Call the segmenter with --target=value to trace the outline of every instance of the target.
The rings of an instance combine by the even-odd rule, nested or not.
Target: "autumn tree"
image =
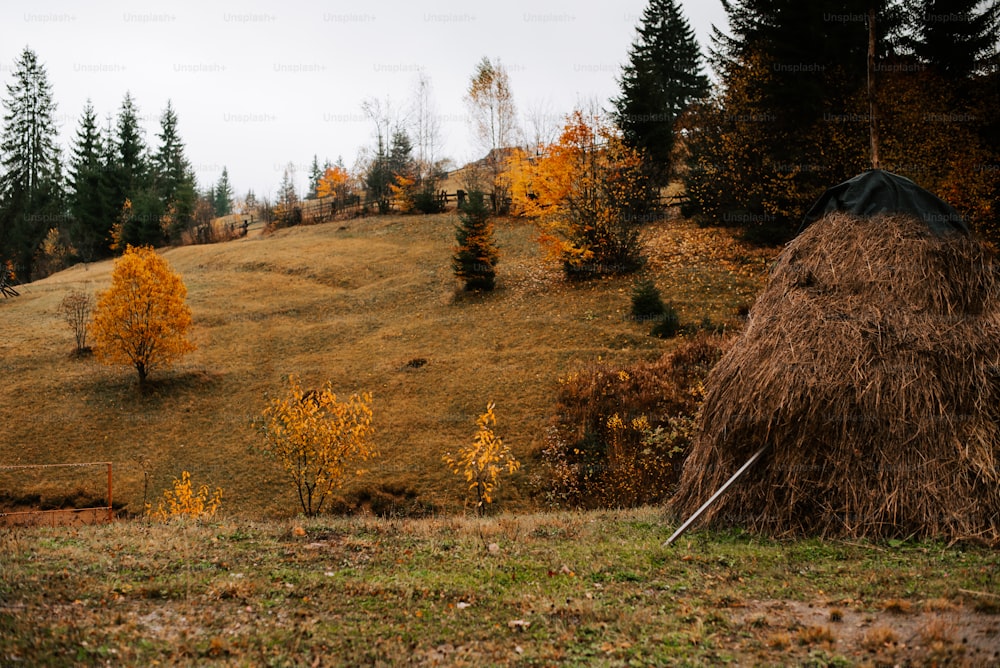
[[[140,389],[145,387],[148,375],[155,370],[169,368],[174,361],[196,348],[187,337],[193,320],[186,300],[187,290],[180,276],[171,269],[169,263],[152,248],[127,246],[123,255],[116,261],[112,272],[110,288],[99,295],[91,328],[98,358],[109,365],[132,365],[138,373]]]
[[[512,160],[514,210],[523,215],[537,219],[543,230],[539,239],[548,250],[550,258],[561,262],[568,278],[587,278],[600,275],[628,273],[642,265],[639,235],[640,227],[649,217],[654,194],[644,170],[641,153],[625,145],[619,132],[600,115],[586,115],[578,110],[570,115],[558,142],[548,148],[540,158],[530,160],[518,155]]]
[[[494,213],[506,213],[510,185],[506,172],[506,151],[518,144],[517,112],[507,71],[499,61],[494,62],[485,56],[477,65],[471,78],[465,98],[474,132],[486,154],[485,161],[490,180],[490,198]]]
[[[346,169],[342,166],[338,166],[327,167],[317,182],[316,191],[317,197],[321,198],[332,197],[343,199],[345,198],[350,176]]]
[[[479,191],[468,192],[468,199],[461,207],[459,213],[460,224],[456,231],[456,247],[452,260],[452,265],[456,277],[463,281],[465,291],[490,291],[494,289],[498,251],[494,241],[491,219],[491,210],[485,202],[484,192]]]
[[[371,393],[352,394],[347,400],[339,400],[328,381],[320,390],[304,390],[295,376],[289,376],[289,391],[284,396],[273,399],[263,412],[261,426],[264,442],[261,452],[277,461],[295,485],[302,510],[308,517],[318,514],[334,490],[341,485],[348,475],[363,473],[356,466],[379,455],[373,439],[374,431]]]
[[[471,444],[461,447],[456,455],[447,452],[443,457],[443,462],[457,475],[462,475],[476,495],[476,507],[479,512],[483,512],[487,504],[492,503],[495,492],[501,483],[501,478],[504,473],[512,474],[520,468],[520,464],[513,455],[510,449],[494,432],[497,422],[494,411],[496,403],[490,402],[485,413],[477,418],[477,432]]]
[[[421,71],[418,77],[412,96],[410,129],[414,140],[416,170],[418,181],[434,178],[434,169],[441,143],[441,122],[434,99],[430,77]]]

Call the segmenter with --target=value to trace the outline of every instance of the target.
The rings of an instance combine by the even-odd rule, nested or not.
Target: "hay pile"
[[[763,444],[771,444],[768,453],[703,516],[714,525],[734,525],[771,535],[812,535],[873,538],[934,536],[1000,543],[1000,383],[1000,276],[992,254],[974,239],[955,233],[935,237],[923,222],[907,216],[857,217],[833,212],[811,226],[786,248],[751,313],[744,333],[705,380],[706,396],[698,430],[671,508],[681,520],[690,515]]]

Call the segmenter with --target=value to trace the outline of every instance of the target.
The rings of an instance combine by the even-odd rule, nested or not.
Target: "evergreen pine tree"
[[[49,230],[63,220],[65,215],[62,189],[60,160],[54,114],[56,109],[46,71],[34,52],[26,47],[14,67],[12,82],[7,85],[7,95],[3,100],[3,131],[0,137],[0,165],[2,172],[0,179],[0,261],[11,258],[18,266],[18,276],[31,278],[35,251]]]
[[[389,157],[389,169],[394,179],[397,176],[412,177],[414,170],[414,160],[412,154],[412,144],[408,135],[404,130],[398,130],[392,135],[391,147]]]
[[[69,207],[73,221],[71,240],[83,259],[89,261],[105,255],[111,225],[116,215],[109,190],[109,182],[104,165],[105,148],[94,107],[88,98],[76,132],[71,153],[69,169],[70,188]]]
[[[691,103],[707,96],[710,82],[703,72],[702,57],[693,29],[681,12],[677,0],[649,0],[629,54],[629,62],[623,69],[620,81],[622,94],[614,100],[616,120],[627,145],[644,151],[650,166],[650,172],[662,186],[670,177],[676,120]]]
[[[389,150],[381,136],[379,136],[376,151],[365,175],[365,181],[367,201],[375,203],[380,213],[388,213],[389,207],[389,186],[392,182],[393,175],[391,170]]]
[[[190,228],[192,224],[197,194],[194,174],[190,164],[185,155],[184,144],[179,135],[177,115],[168,99],[167,105],[161,116],[160,123],[160,131],[157,135],[158,147],[152,158],[153,180],[163,216],[167,218],[167,229],[159,231],[164,232],[173,240],[179,239],[182,232]],[[157,234],[152,229],[149,234]]]
[[[979,71],[990,57],[995,57],[1000,33],[1000,3],[995,1],[984,3],[980,0],[907,0],[907,10],[910,33],[906,43],[919,59],[951,82],[970,78]]]
[[[654,281],[650,279],[638,281],[634,287],[631,298],[631,312],[632,318],[638,321],[661,320],[666,310],[665,304],[662,300],[661,295]]]
[[[498,251],[493,239],[493,233],[491,219],[491,207],[487,204],[483,191],[470,191],[466,202],[459,211],[460,224],[456,231],[457,246],[452,261],[453,270],[457,278],[463,281],[465,291],[492,291],[495,286],[495,269],[498,259]]]
[[[178,128],[178,118],[169,99],[161,117],[160,122],[161,128],[157,135],[158,147],[153,156],[152,163],[157,189],[165,203],[169,203],[173,201],[176,191],[188,176],[189,164],[184,154],[184,145],[179,135]]]
[[[139,119],[139,111],[131,94],[126,92],[116,120],[114,145],[115,153],[114,187],[113,192],[116,210],[120,211],[127,198],[131,203],[131,216],[122,224],[120,251],[128,245],[161,245],[165,237],[160,222],[165,208],[155,186],[151,181],[147,149]]]
[[[232,207],[233,191],[229,180],[227,168],[223,167],[219,180],[215,187],[212,199],[216,216],[220,217],[228,215],[232,212]]]
[[[323,174],[323,171],[318,161],[318,156],[314,154],[310,168],[309,175],[309,190],[306,199],[311,200],[317,198],[317,186],[319,181]]]
[[[117,168],[118,195],[121,201],[146,185],[147,167],[146,155],[147,149],[139,119],[139,112],[130,92],[126,92],[116,120],[115,145]]]

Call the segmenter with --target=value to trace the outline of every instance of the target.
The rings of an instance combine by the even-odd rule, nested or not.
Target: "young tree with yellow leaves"
[[[509,448],[494,432],[497,422],[494,412],[495,402],[490,402],[487,407],[487,411],[477,419],[478,430],[472,444],[460,448],[457,457],[447,452],[442,459],[453,471],[456,475],[463,475],[469,484],[469,489],[475,490],[477,501],[476,506],[480,513],[485,509],[485,505],[492,503],[495,490],[500,486],[501,476],[505,471],[512,474],[520,468],[520,464],[514,457]]]
[[[345,401],[339,401],[328,381],[320,390],[304,390],[295,376],[289,376],[289,392],[284,397],[274,398],[262,414],[263,454],[277,460],[296,486],[302,510],[308,517],[318,514],[331,494],[351,472],[354,465],[376,457],[378,453],[374,440],[372,397],[370,393],[354,394]],[[359,476],[365,471],[355,470]]]
[[[547,148],[539,158],[530,161],[521,153],[511,160],[514,211],[522,215],[538,219],[543,229],[539,239],[548,250],[550,258],[561,262],[569,278],[589,278],[600,275],[630,273],[642,265],[638,228],[649,217],[654,195],[654,191],[644,170],[641,152],[625,145],[619,132],[601,116],[576,110],[570,115],[557,143]]]
[[[110,288],[99,295],[91,327],[97,358],[108,364],[122,364],[134,366],[138,374],[140,388],[144,388],[149,372],[168,367],[182,355],[196,349],[187,337],[192,323],[191,310],[185,302],[187,291],[181,278],[152,247],[128,247],[113,267]]]

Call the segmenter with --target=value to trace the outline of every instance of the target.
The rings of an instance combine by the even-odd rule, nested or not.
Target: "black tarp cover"
[[[969,235],[969,228],[958,212],[948,204],[909,179],[883,170],[867,171],[828,189],[807,212],[799,229],[800,233],[813,222],[834,211],[843,211],[862,217],[868,217],[881,213],[899,213],[911,215],[924,221],[930,230],[940,236],[956,232]]]

